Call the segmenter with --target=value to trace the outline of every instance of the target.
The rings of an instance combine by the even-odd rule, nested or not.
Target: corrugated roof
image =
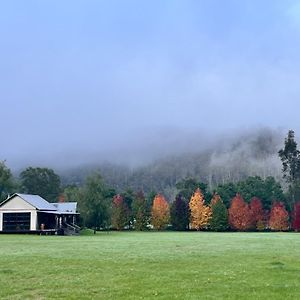
[[[59,203],[53,203],[53,205],[57,210],[57,211],[62,213],[67,212],[76,213],[77,206],[77,202],[63,202]]]
[[[47,201],[41,197],[37,195],[25,194],[21,194],[17,193],[12,196],[13,197],[16,195],[20,197],[27,202],[38,209],[39,210],[56,210],[56,207],[52,204]]]

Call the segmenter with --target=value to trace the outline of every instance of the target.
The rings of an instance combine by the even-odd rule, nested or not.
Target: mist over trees
[[[151,226],[160,230],[171,227],[176,230],[186,230],[190,229],[222,231],[227,229],[236,230],[288,230],[291,223],[295,229],[299,227],[299,203],[300,199],[296,193],[299,183],[300,155],[293,131],[289,132],[282,149],[278,151],[283,145],[277,145],[278,134],[270,130],[261,130],[255,134],[249,134],[216,146],[199,153],[187,153],[180,156],[162,159],[145,166],[133,169],[110,164],[101,165],[100,171],[94,166],[67,171],[60,176],[51,168],[29,167],[23,170],[18,177],[14,177],[4,161],[0,166],[0,191],[2,200],[13,192],[21,192],[37,194],[52,202],[62,199],[66,201],[77,201],[81,217],[81,225],[96,229],[113,228],[117,230],[129,229],[146,230]],[[223,168],[215,168],[222,160]]]
[[[176,184],[183,179],[188,178],[193,178],[198,181],[207,185],[207,190],[212,191],[217,186],[221,184],[240,182],[250,176],[260,176],[263,180],[270,176],[274,177],[277,181],[282,182],[281,163],[278,155],[278,151],[282,146],[283,136],[281,131],[267,128],[251,131],[233,136],[224,137],[215,141],[210,147],[203,147],[204,150],[197,152],[193,152],[193,145],[186,145],[186,152],[179,155],[158,159],[146,165],[133,168],[123,165],[118,165],[111,163],[96,164],[67,170],[60,172],[61,177],[64,185],[72,185],[70,184],[82,185],[87,175],[98,169],[107,184],[113,187],[120,193],[130,187],[134,190],[142,190],[146,193],[153,191],[160,191],[169,198],[174,198],[177,193]],[[203,140],[203,144],[207,141]]]

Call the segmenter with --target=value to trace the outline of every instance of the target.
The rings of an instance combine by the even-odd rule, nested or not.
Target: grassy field
[[[300,235],[293,233],[223,233],[189,232],[184,233],[168,232],[148,232],[144,233],[126,232],[121,233],[111,232],[71,237],[50,236],[0,235],[0,299],[300,299]]]

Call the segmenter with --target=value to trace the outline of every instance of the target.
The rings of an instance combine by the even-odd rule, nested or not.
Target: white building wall
[[[32,211],[31,213],[31,217],[30,230],[37,230],[37,211]]]
[[[30,213],[31,215],[30,226],[30,230],[37,230],[37,212],[36,208],[28,203],[18,196],[17,196],[2,205],[0,209],[0,231],[4,230],[3,229],[3,213]]]
[[[0,231],[4,230],[3,229],[3,214],[4,213],[0,212]]]

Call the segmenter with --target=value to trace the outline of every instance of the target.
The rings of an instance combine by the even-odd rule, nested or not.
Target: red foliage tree
[[[271,209],[269,222],[269,226],[271,230],[278,231],[285,231],[289,229],[289,215],[283,203],[281,202],[274,202]]]
[[[250,210],[251,228],[254,229],[262,230],[265,229],[266,225],[264,221],[265,219],[263,207],[262,203],[260,199],[256,197],[253,197],[251,200],[250,205],[249,203]]]
[[[295,231],[300,231],[300,202],[298,202],[294,205],[293,216],[292,226]]]
[[[241,231],[245,231],[250,229],[251,227],[251,212],[249,206],[244,200],[239,193],[231,200],[231,204],[230,207],[228,211],[229,217],[229,224],[232,229]]]

